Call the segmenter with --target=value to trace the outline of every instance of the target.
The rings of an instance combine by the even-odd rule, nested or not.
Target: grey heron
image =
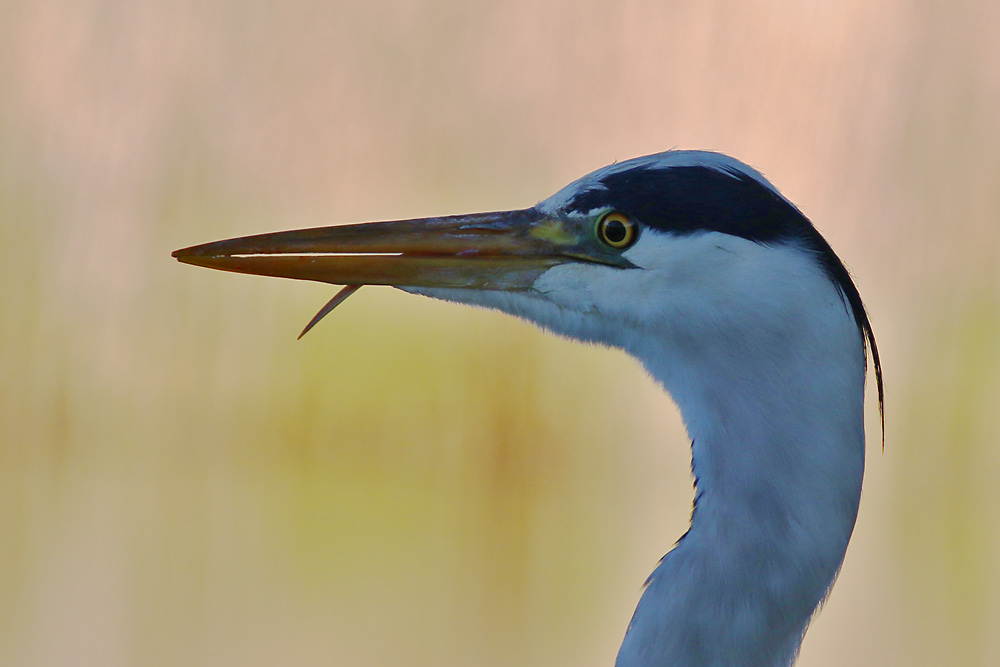
[[[174,251],[180,262],[229,271],[317,281],[346,286],[315,317],[306,330],[361,285],[390,285],[415,294],[500,310],[570,338],[620,348],[637,359],[677,402],[690,437],[696,494],[689,528],[650,574],[619,651],[617,666],[776,666],[793,664],[810,620],[829,591],[843,561],[858,513],[864,466],[864,397],[868,348],[872,354],[882,414],[882,376],[874,334],[858,291],[843,263],[807,218],[756,170],[729,156],[705,151],[670,151],[611,164],[579,179],[533,207],[512,211],[315,228],[230,239]]]

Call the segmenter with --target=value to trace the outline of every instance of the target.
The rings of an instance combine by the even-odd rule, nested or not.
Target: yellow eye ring
[[[596,227],[597,236],[602,242],[611,247],[622,251],[634,244],[638,237],[638,225],[627,216],[621,213],[612,211],[604,214],[598,220]]]

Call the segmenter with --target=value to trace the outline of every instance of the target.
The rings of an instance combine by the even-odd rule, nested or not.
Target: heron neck
[[[853,341],[840,352],[816,357],[793,350],[760,353],[758,365],[745,350],[719,360],[690,355],[643,355],[646,365],[677,401],[692,439],[692,466],[696,481],[696,499],[690,529],[651,575],[619,655],[618,665],[789,665],[794,659],[809,620],[831,586],[843,559],[858,511],[864,463],[863,405],[864,351]]]

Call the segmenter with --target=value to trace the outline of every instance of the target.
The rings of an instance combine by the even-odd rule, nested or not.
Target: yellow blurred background
[[[887,393],[884,454],[874,400],[868,396],[869,461],[860,519],[838,585],[806,638],[799,665],[1000,665],[1000,123],[1000,4],[993,2],[651,2],[408,0],[6,0],[0,17],[0,665],[611,665],[647,572],[685,529],[691,502],[688,443],[675,408],[624,354],[556,340],[514,320],[377,288],[364,288],[299,343],[294,336],[333,292],[326,286],[225,274],[177,265],[169,251],[208,240],[288,228],[527,206],[610,161],[675,147],[719,149],[757,166],[810,216],[851,268],[869,307],[883,357]]]

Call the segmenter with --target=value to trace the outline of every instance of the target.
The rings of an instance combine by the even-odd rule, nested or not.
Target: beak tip
[[[206,258],[220,255],[222,253],[212,252],[215,249],[209,246],[217,245],[218,242],[214,243],[198,245],[175,250],[170,255],[181,263],[197,264],[197,258]]]
[[[213,265],[211,256],[202,256],[195,254],[186,252],[186,250],[178,250],[173,252],[171,256],[175,258],[180,263],[208,268],[221,268]]]
[[[199,255],[199,246],[193,246],[175,250],[171,254],[171,256],[179,261],[184,262],[188,261],[189,258]]]

